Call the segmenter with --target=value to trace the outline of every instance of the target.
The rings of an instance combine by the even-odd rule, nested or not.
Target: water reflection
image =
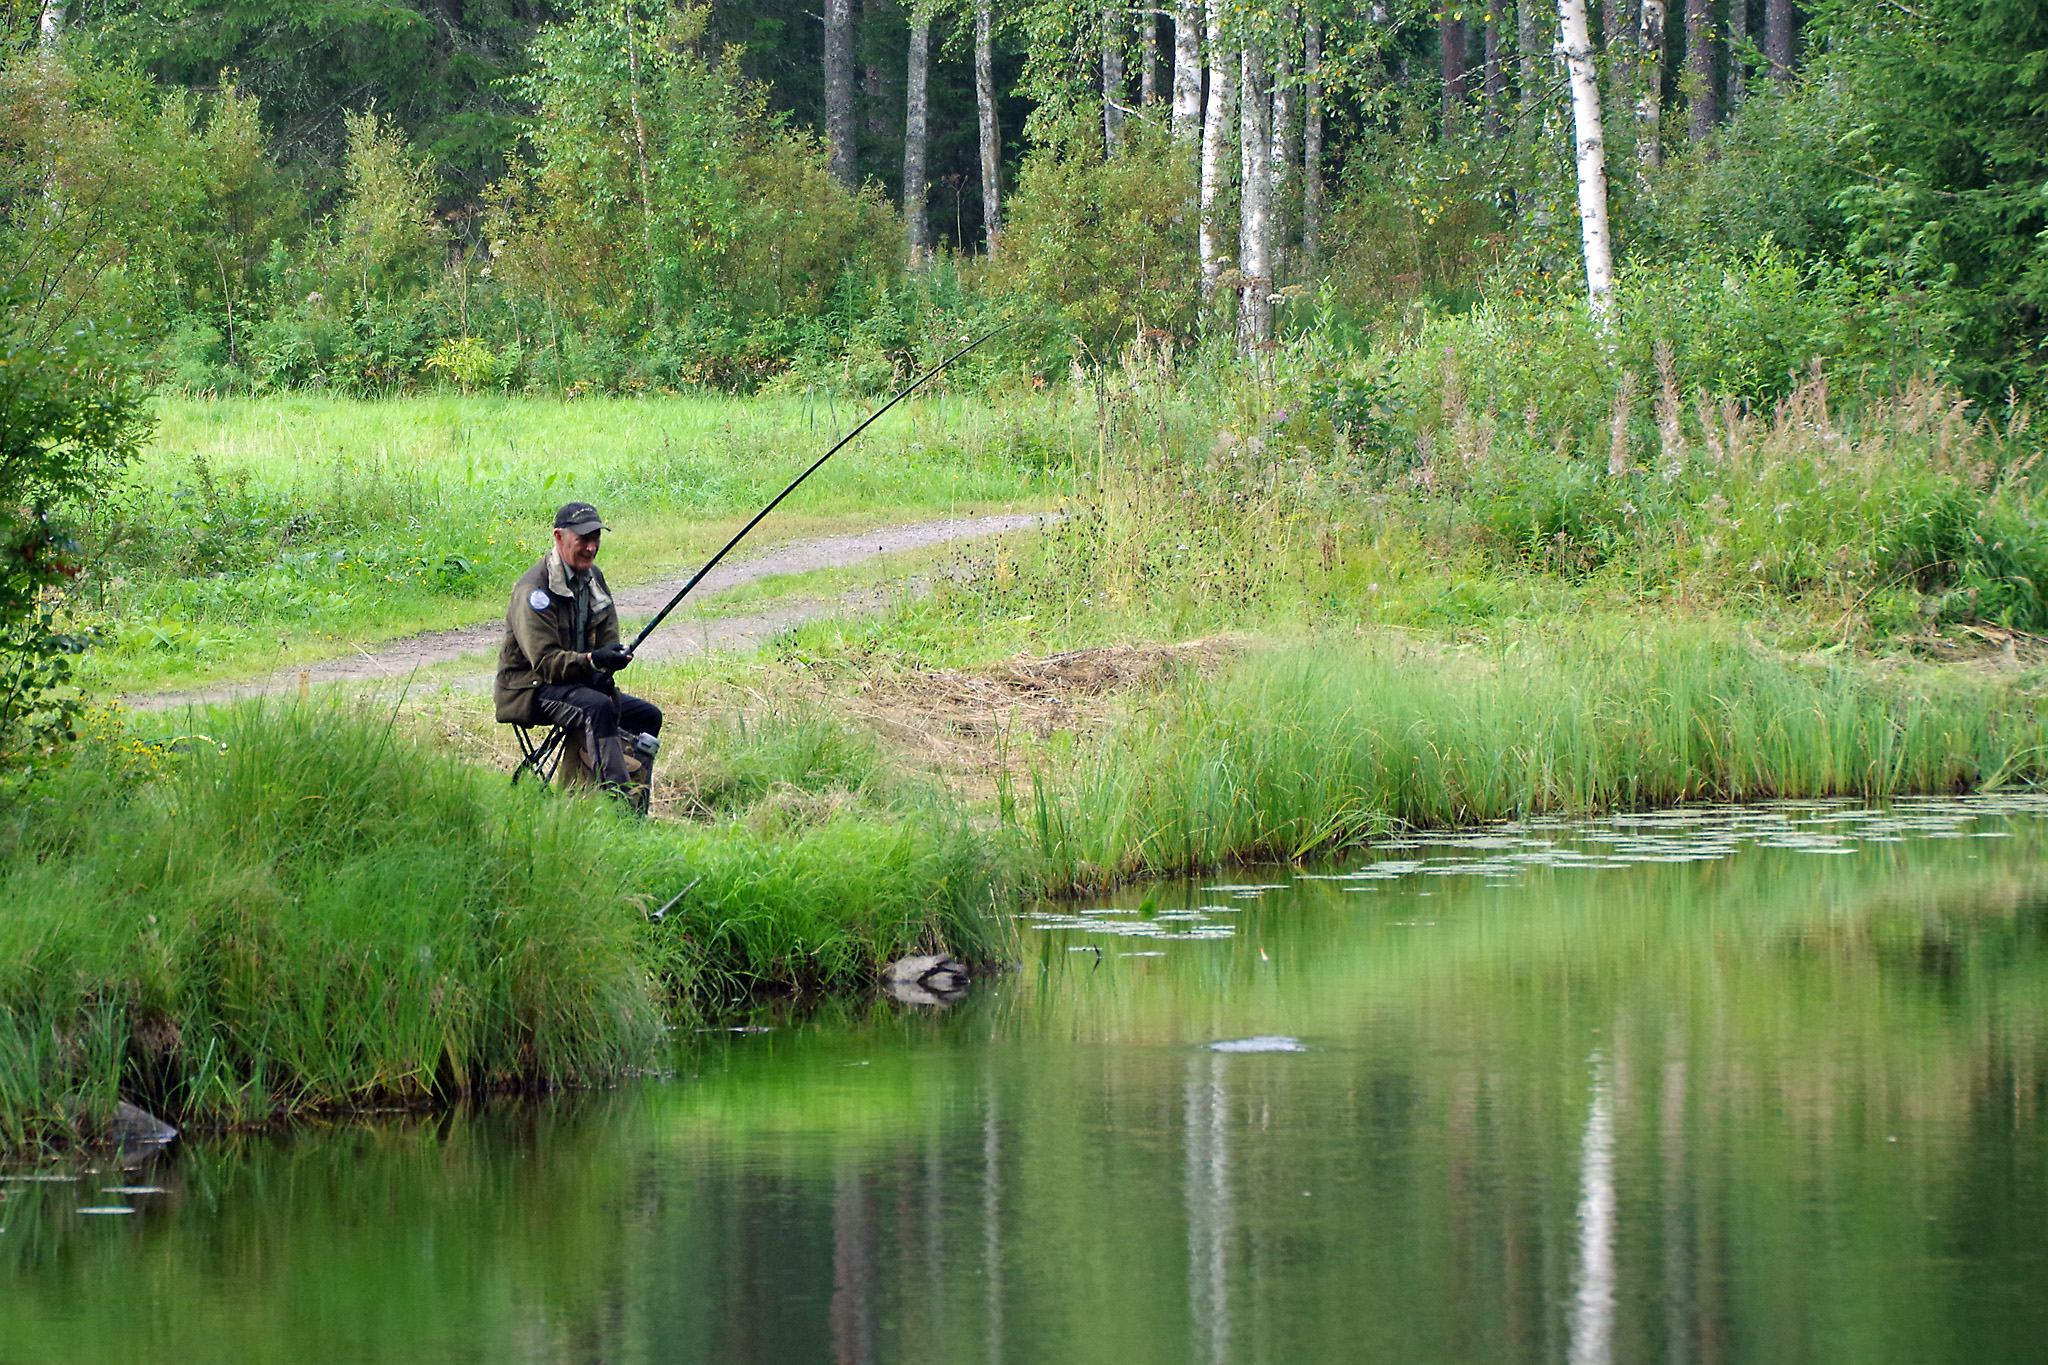
[[[1224,1058],[1213,1055],[1189,1059],[1185,1106],[1186,1194],[1188,1230],[1188,1293],[1193,1360],[1219,1363],[1228,1359],[1229,1332],[1228,1252],[1231,1230],[1228,1111],[1224,1088]]]
[[[1616,1205],[1611,1070],[1605,1058],[1595,1053],[1591,1101],[1581,1146],[1577,1291],[1572,1305],[1569,1356],[1570,1365],[1609,1365],[1613,1358],[1612,1343],[1615,1303],[1615,1257],[1614,1244]]]
[[[988,982],[941,1017],[891,1004],[690,1039],[671,1079],[588,1096],[191,1143],[151,1169],[0,1183],[0,1359],[847,1362],[1776,1361],[1932,1362],[2034,1359],[2048,1328],[2037,1277],[2048,1256],[2048,1145],[2041,1142],[2048,979],[2048,823],[2019,802],[1660,813],[1583,826],[1533,823],[1392,850],[1306,875],[1190,885],[1058,913],[1022,971]],[[1120,956],[1111,924],[1158,956]]]

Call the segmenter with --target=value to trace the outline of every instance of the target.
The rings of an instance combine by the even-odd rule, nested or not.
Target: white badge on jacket
[[[535,612],[544,612],[549,609],[552,599],[547,591],[537,588],[529,595],[529,604]]]

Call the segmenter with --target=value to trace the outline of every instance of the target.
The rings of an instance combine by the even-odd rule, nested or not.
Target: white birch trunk
[[[1201,261],[1203,299],[1212,297],[1223,266],[1220,248],[1219,202],[1226,187],[1227,168],[1225,161],[1236,87],[1230,54],[1224,47],[1224,5],[1228,0],[1207,0],[1207,48],[1209,76],[1201,144],[1199,253]]]
[[[1664,0],[1641,0],[1638,78],[1639,92],[1636,107],[1638,150],[1638,160],[1646,167],[1655,168],[1662,165],[1661,127],[1663,70],[1666,12]]]
[[[1322,175],[1323,125],[1321,64],[1323,28],[1320,20],[1312,20],[1307,24],[1304,40],[1305,101],[1303,143],[1302,250],[1305,260],[1313,266],[1319,255],[1324,189]]]
[[[1181,0],[1175,9],[1174,30],[1171,126],[1174,137],[1191,148],[1198,142],[1202,127],[1201,29],[1203,9],[1201,0]]]
[[[1287,273],[1289,185],[1298,158],[1296,74],[1292,54],[1299,37],[1298,11],[1289,4],[1274,40],[1271,87],[1271,154],[1269,164],[1269,203],[1273,224],[1269,235],[1272,275],[1276,281]]]
[[[1566,62],[1572,98],[1578,197],[1590,313],[1604,326],[1611,312],[1613,281],[1608,219],[1607,184],[1600,98],[1584,0],[1559,0],[1560,50]]]
[[[1114,158],[1121,149],[1125,98],[1124,42],[1127,36],[1128,19],[1123,9],[1111,7],[1102,11],[1101,75],[1104,146],[1106,156]]]
[[[974,64],[982,185],[983,213],[987,254],[992,258],[997,254],[1002,229],[1000,175],[1001,143],[997,114],[992,52],[993,36],[992,0],[977,0],[975,15],[975,41]]]
[[[1141,13],[1139,21],[1139,100],[1141,108],[1149,108],[1157,103],[1157,54],[1158,14],[1148,8]]]
[[[928,95],[931,13],[923,4],[916,5],[911,16],[907,61],[903,188],[903,208],[907,233],[907,256],[910,268],[918,269],[930,251],[930,234],[927,203]]]
[[[1270,338],[1272,332],[1273,240],[1270,98],[1265,50],[1259,42],[1247,41],[1242,49],[1240,95],[1240,300],[1237,337],[1246,348]]]
[[[58,42],[65,26],[67,7],[63,0],[44,0],[39,15],[39,37],[43,45],[52,46]]]

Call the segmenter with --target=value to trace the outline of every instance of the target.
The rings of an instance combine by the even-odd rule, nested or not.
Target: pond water
[[[0,1184],[0,1361],[1023,1362],[2004,1362],[2048,1359],[2048,860],[2048,800],[1994,799],[1693,809],[1577,824],[1537,822],[1385,846],[1307,875],[1287,870],[1159,886],[1026,919],[1024,964],[941,1013],[884,1002],[683,1039],[674,1076],[599,1094],[186,1143],[148,1167]]]

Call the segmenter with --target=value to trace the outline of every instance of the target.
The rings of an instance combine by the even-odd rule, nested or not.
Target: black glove
[[[593,652],[591,658],[594,668],[600,672],[609,674],[621,671],[632,662],[634,655],[621,645],[616,643],[606,645]]]

